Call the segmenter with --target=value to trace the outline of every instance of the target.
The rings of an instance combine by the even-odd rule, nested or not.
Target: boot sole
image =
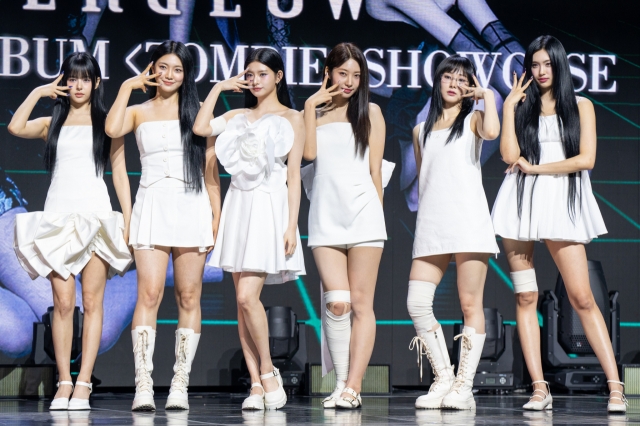
[[[156,409],[155,405],[149,404],[142,404],[132,408],[132,411],[156,411]]]
[[[189,410],[189,408],[188,403],[186,406],[179,403],[171,403],[173,404],[169,404],[165,405],[165,410],[177,410],[175,411],[184,410]]]
[[[445,409],[456,410],[472,410],[476,408],[475,400],[473,403],[468,405],[462,406],[458,406],[451,404],[443,404],[442,403],[441,408]]]

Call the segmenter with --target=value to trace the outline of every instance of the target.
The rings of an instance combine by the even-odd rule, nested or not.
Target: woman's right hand
[[[239,74],[229,79],[222,81],[218,82],[214,87],[218,87],[222,91],[232,91],[238,93],[242,93],[243,89],[247,90],[251,88],[246,80],[240,78],[247,73],[246,69]]]
[[[331,103],[333,96],[339,95],[340,91],[335,89],[339,86],[339,82],[330,87],[327,87],[329,77],[326,73],[323,82],[318,92],[309,97],[305,103],[305,106],[309,106],[315,108],[322,104],[327,104]]]
[[[524,102],[526,95],[525,91],[533,81],[533,76],[523,85],[523,81],[525,77],[526,73],[523,73],[519,80],[516,74],[514,71],[513,76],[513,83],[511,91],[503,103],[514,107],[520,102]]]
[[[70,87],[66,86],[60,86],[58,85],[63,78],[63,74],[60,74],[54,81],[48,84],[41,86],[37,88],[40,97],[49,97],[52,99],[57,99],[57,97],[67,97],[70,95],[64,91],[69,91]]]
[[[130,90],[141,89],[145,94],[147,90],[147,86],[159,86],[160,84],[155,81],[155,78],[161,75],[161,73],[147,74],[151,68],[153,64],[151,61],[142,73],[137,76],[130,78],[123,83],[123,85],[127,85],[132,89]]]

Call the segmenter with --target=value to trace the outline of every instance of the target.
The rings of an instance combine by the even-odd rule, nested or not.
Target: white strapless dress
[[[106,186],[102,176],[97,176],[93,156],[93,135],[91,126],[62,126],[58,140],[54,172],[43,211],[26,213],[16,215],[14,249],[21,264],[33,279],[39,276],[47,278],[53,270],[64,279],[80,273],[86,265],[94,252],[109,264],[109,278],[116,274],[123,275],[133,261],[124,238],[124,220],[121,213],[113,211]]]
[[[231,183],[224,200],[216,243],[208,264],[230,272],[250,272],[267,273],[265,284],[278,284],[294,280],[300,275],[306,275],[299,233],[296,228],[297,247],[293,255],[285,256],[284,235],[288,226],[289,216],[286,158],[294,143],[294,130],[287,119],[273,114],[266,114],[251,124],[244,114],[238,114],[227,122],[226,130],[217,137],[215,150],[219,161],[231,175]]]
[[[496,234],[508,239],[524,241],[533,241],[546,240],[588,243],[593,239],[608,232],[592,190],[588,171],[580,171],[577,183],[577,193],[575,204],[575,219],[571,219],[568,208],[568,195],[569,179],[568,174],[548,175],[526,175],[525,180],[521,216],[518,216],[517,201],[517,172],[512,172],[505,177],[493,206],[492,217]],[[561,139],[556,115],[539,117],[540,164],[562,161],[566,159]]]

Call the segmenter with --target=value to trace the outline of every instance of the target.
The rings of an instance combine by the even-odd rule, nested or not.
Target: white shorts
[[[384,248],[384,240],[375,240],[373,241],[369,241],[350,244],[329,245],[323,246],[309,246],[312,250],[318,247],[329,247],[341,249],[348,250],[355,247],[369,247]]]

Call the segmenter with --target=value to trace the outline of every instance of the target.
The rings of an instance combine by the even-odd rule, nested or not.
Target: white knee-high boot
[[[455,381],[450,391],[442,401],[442,408],[447,408],[463,410],[471,409],[475,409],[476,406],[472,391],[473,387],[473,381],[481,356],[486,336],[486,334],[477,334],[474,328],[465,326],[463,329],[463,333],[455,337],[455,339],[461,338],[461,356]]]
[[[132,407],[132,411],[151,411],[155,410],[155,405],[153,397],[153,381],[151,377],[153,369],[153,364],[152,360],[155,345],[156,331],[149,326],[137,326],[132,332],[133,349],[135,360],[135,379],[136,391]]]
[[[414,323],[417,335],[411,342],[410,349],[416,348],[418,352],[418,362],[422,380],[422,356],[426,355],[431,365],[435,377],[427,395],[420,396],[415,403],[415,407],[422,409],[439,409],[444,396],[448,393],[455,379],[443,332],[441,327],[431,330],[438,324],[433,312],[433,300],[437,286],[433,283],[413,280],[409,284],[407,303],[409,313]]]
[[[170,392],[164,409],[178,409],[187,410],[189,409],[187,388],[189,383],[189,374],[191,370],[191,366],[199,343],[200,335],[195,333],[193,329],[181,328],[176,330],[176,336],[175,351],[176,361],[173,368],[174,372],[174,376],[171,382]]]
[[[349,308],[351,301],[349,291],[341,290],[325,292],[326,312],[326,320],[324,330],[330,355],[336,372],[336,388],[332,394],[323,400],[323,404],[324,408],[335,408],[335,403],[340,396],[345,386],[349,371],[351,327],[351,312]],[[328,307],[337,303],[343,303],[345,307],[343,315],[336,315]]]

